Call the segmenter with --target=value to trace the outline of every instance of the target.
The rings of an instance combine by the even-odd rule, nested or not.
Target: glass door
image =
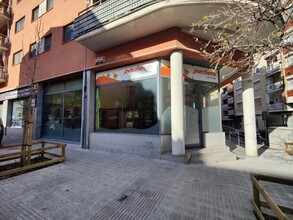
[[[80,141],[81,125],[81,103],[82,93],[81,89],[76,91],[72,91],[64,93],[51,94],[45,96],[44,108],[43,123],[44,124],[43,129],[43,137],[57,139],[62,139],[76,141]]]
[[[185,82],[185,91],[184,89],[185,95],[184,105],[185,109],[185,143],[186,147],[200,147],[201,145],[201,135],[200,137],[201,129],[201,96],[201,88],[199,83],[191,82]]]
[[[45,98],[43,120],[43,125],[44,123],[43,130],[43,136],[48,137],[57,138],[61,138],[62,136],[62,119],[63,99],[63,95],[60,93],[56,94],[47,95]]]
[[[78,91],[74,91],[66,92],[64,95],[63,124],[63,135],[64,139],[72,140],[75,141],[79,141],[80,139],[81,127],[81,109],[82,91],[80,90],[76,90]]]

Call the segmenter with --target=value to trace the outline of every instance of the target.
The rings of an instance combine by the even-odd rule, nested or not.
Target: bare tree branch
[[[216,67],[220,64],[234,67],[252,69],[262,56],[272,50],[277,49],[281,51],[284,49],[292,50],[293,46],[289,38],[292,37],[292,31],[287,31],[285,25],[292,22],[293,4],[293,0],[249,0],[243,1],[231,0],[227,0],[226,5],[217,11],[205,16],[200,20],[192,24],[191,31],[194,35],[203,31],[210,39],[206,42],[201,41],[197,38],[194,39],[202,45],[202,53],[206,58],[212,62],[212,66]],[[237,56],[239,52],[243,53],[241,57]]]

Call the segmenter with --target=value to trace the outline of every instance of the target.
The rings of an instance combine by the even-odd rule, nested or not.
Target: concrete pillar
[[[255,104],[254,91],[251,73],[248,73],[242,76],[242,86],[243,94],[242,92],[243,104],[243,119],[245,138],[245,150],[246,154],[250,156],[256,157],[258,156],[257,147],[256,124],[255,111]]]
[[[175,51],[171,53],[170,63],[171,67],[171,126],[172,148],[172,155],[185,155],[185,143],[184,122],[184,96],[183,98],[184,93],[183,88],[184,90],[183,77],[183,55],[182,51]]]
[[[90,71],[86,71],[85,74],[85,79],[84,77],[86,89],[84,87],[85,91],[85,95],[83,100],[84,104],[84,108],[83,121],[84,131],[83,133],[84,137],[84,141],[82,145],[82,148],[89,149],[90,147],[89,143],[90,133],[94,131],[95,117],[95,107],[96,103],[95,98],[95,73]]]

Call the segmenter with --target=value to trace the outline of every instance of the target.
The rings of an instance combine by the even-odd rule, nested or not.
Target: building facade
[[[265,73],[263,69],[257,69],[257,73],[253,74],[253,76],[251,76],[253,85],[254,95],[255,113],[256,119],[257,131],[262,131],[266,130],[266,124],[264,114],[266,114],[267,109],[266,102],[266,94],[265,90],[266,84],[266,80]],[[235,122],[237,122],[237,126],[236,127],[243,130],[243,103],[242,94],[243,90],[242,85],[242,80],[243,79],[239,78],[238,79],[234,81],[234,95],[235,103],[234,101],[235,115]]]
[[[283,62],[281,60],[281,55],[276,50],[263,59],[252,78],[254,94],[255,114],[257,130],[264,137],[268,140],[268,144],[273,147],[283,147],[285,142],[291,141],[293,127],[292,122],[293,118],[292,113],[293,112],[291,100],[292,80],[290,76],[292,69],[292,53],[285,54]],[[243,131],[243,100],[242,96],[243,90],[243,85],[242,78],[240,77],[228,84],[222,87],[222,115],[223,125],[226,126],[239,129]]]
[[[171,151],[173,155],[182,155],[188,147],[204,146],[209,147],[225,145],[225,139],[221,123],[221,100],[219,96],[219,84],[223,82],[224,69],[210,70],[210,63],[199,53],[201,45],[194,40],[194,36],[190,34],[190,24],[223,5],[225,1],[194,0],[186,1],[175,0],[169,1],[146,0],[126,1],[109,0],[105,1],[71,0],[66,1],[46,0],[27,1],[23,0],[7,1],[8,10],[13,14],[13,19],[7,17],[2,30],[8,34],[9,53],[3,55],[3,66],[7,68],[8,76],[0,85],[2,117],[5,125],[10,130],[21,130],[27,106],[33,106],[35,114],[34,135],[36,139],[40,138],[76,141],[84,148],[102,149],[114,152],[123,152],[158,158],[162,152]],[[200,31],[196,35],[203,40],[209,37]],[[248,99],[254,94],[249,93]],[[246,88],[250,90],[250,83]]]
[[[8,63],[7,60],[9,52],[8,36],[7,35],[9,31],[9,25],[11,22],[11,9],[10,9],[8,0],[6,1],[1,1],[0,4],[0,53],[1,57],[0,74],[0,83],[1,85],[5,85],[7,81],[8,75],[8,66],[7,68]],[[1,104],[0,107],[0,113],[2,116],[3,109]]]
[[[86,126],[89,133],[89,146],[93,148],[123,152],[129,152],[146,156],[159,155],[163,152],[170,151],[174,154],[184,154],[186,147],[203,146],[225,144],[224,136],[221,130],[221,119],[218,93],[219,74],[209,68],[209,63],[197,52],[200,48],[186,28],[187,24],[203,15],[199,14],[194,17],[183,16],[193,10],[207,9],[196,1],[183,2],[179,1],[137,1],[137,5],[126,1],[122,7],[117,1],[107,1],[82,13],[74,22],[74,35],[77,41],[96,52],[96,66],[87,72],[89,80],[95,82],[90,88],[88,97],[95,97],[95,105],[88,106],[88,112],[94,112],[94,114],[88,114],[89,120]],[[206,137],[213,136],[218,137],[218,142],[212,143],[212,139]],[[119,14],[124,17],[120,19],[114,18]],[[218,4],[210,4],[211,7],[218,7]],[[182,17],[181,22],[176,18]],[[114,19],[108,23],[108,19]]]
[[[292,100],[293,96],[292,92],[293,76],[292,78],[293,70],[293,59],[292,52],[279,53],[279,51],[274,51],[266,57],[266,86],[267,108],[266,120],[268,129],[268,133],[270,146],[275,147],[284,146],[284,142],[291,142],[293,134],[293,104]],[[292,26],[291,29],[292,32]]]
[[[2,59],[6,62],[4,65],[8,73],[5,82],[0,83],[1,99],[2,117],[8,133],[21,133],[24,119],[24,114],[32,103],[30,103],[30,99],[33,92],[37,92],[38,97],[35,112],[35,138],[54,138],[64,140],[69,140],[80,141],[82,96],[83,74],[84,69],[92,64],[95,58],[95,54],[83,46],[73,40],[73,21],[80,11],[84,10],[88,6],[86,1],[55,1],[51,0],[35,1],[16,0],[14,1],[7,1],[7,6],[13,15],[13,19],[7,20],[7,24],[6,28],[9,35],[7,38],[9,46],[9,55]],[[33,84],[35,88],[31,88]],[[67,11],[70,13],[63,13]]]

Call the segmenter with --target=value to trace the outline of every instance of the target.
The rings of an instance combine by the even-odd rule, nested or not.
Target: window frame
[[[19,20],[15,22],[15,33],[17,33],[24,29],[25,21],[25,16],[23,16],[23,17],[19,19]],[[22,26],[19,30],[18,27],[19,27],[18,24],[21,24],[22,21]]]
[[[152,76],[150,77],[142,78],[134,80],[129,80],[111,84],[100,85],[96,85],[95,91],[97,100],[99,100],[95,104],[96,111],[95,118],[95,131],[100,132],[122,133],[159,134],[159,127],[155,127],[158,125],[159,121],[157,117],[157,104],[158,94],[156,76]],[[114,86],[124,92],[124,93],[115,94],[113,93],[110,100],[116,100],[113,105],[113,108],[106,105],[109,101],[109,97],[105,97],[102,96],[103,92],[100,89],[109,89],[113,90],[113,86]],[[139,88],[144,83],[150,84],[148,82],[155,82],[153,96],[146,96],[150,92],[150,91],[142,89],[143,90],[135,89],[130,88]],[[149,105],[149,108],[143,107],[135,107],[135,106],[144,95],[148,98],[148,104],[144,103],[144,105]],[[150,121],[148,121],[141,124],[139,122],[136,126],[134,121],[139,119],[136,117],[140,117]],[[101,118],[104,114],[101,112],[108,112],[106,118]],[[109,119],[114,123],[109,123]],[[137,96],[138,94],[143,95],[143,96]],[[144,91],[144,93],[140,92]]]
[[[54,0],[45,0],[42,2],[32,10],[32,22],[36,20],[48,11],[52,9],[54,6]],[[42,12],[44,11],[40,12],[40,5],[44,3],[45,1],[46,3],[46,7],[44,12]],[[34,15],[36,15],[35,11],[36,13],[37,11],[37,16]]]
[[[40,8],[39,10],[39,5],[33,9],[32,12],[32,21],[34,21],[38,19],[40,17],[39,12]],[[33,16],[35,15],[35,11],[37,11],[37,17]]]
[[[30,58],[34,58],[34,57],[46,52],[50,50],[52,45],[52,34],[50,33],[42,38],[38,41],[35,42],[30,45],[29,56]],[[38,44],[40,44],[38,45],[44,44],[43,48],[37,48]],[[34,47],[35,47],[33,51],[32,48]]]
[[[66,43],[73,40],[74,39],[73,34],[73,23],[72,23],[65,25],[63,28],[63,43]],[[68,33],[70,32],[68,31],[66,36],[66,31],[66,30],[71,30],[70,35],[70,38],[67,38],[65,37],[69,35]],[[68,28],[71,27],[70,29]]]
[[[37,42],[34,43],[30,45],[29,57],[32,58],[36,56],[37,56],[37,52],[36,45],[37,47]],[[34,49],[34,53],[32,50],[33,47],[35,47]]]
[[[49,34],[44,37],[43,36],[44,42],[44,52],[46,52],[50,50],[52,45],[52,34],[51,33]],[[48,41],[49,38],[49,44],[48,43],[47,41]],[[49,47],[47,46],[49,45]]]
[[[50,10],[54,7],[54,0],[45,0],[47,1],[46,4],[46,12]],[[51,3],[51,4],[50,5],[50,3]]]
[[[256,97],[255,100],[255,107],[262,107],[262,101],[261,97]]]
[[[18,51],[13,54],[13,65],[16,65],[21,63],[23,59],[23,51],[21,50]],[[21,54],[22,55],[20,60],[19,58],[19,62],[16,63],[16,56],[19,55]]]

